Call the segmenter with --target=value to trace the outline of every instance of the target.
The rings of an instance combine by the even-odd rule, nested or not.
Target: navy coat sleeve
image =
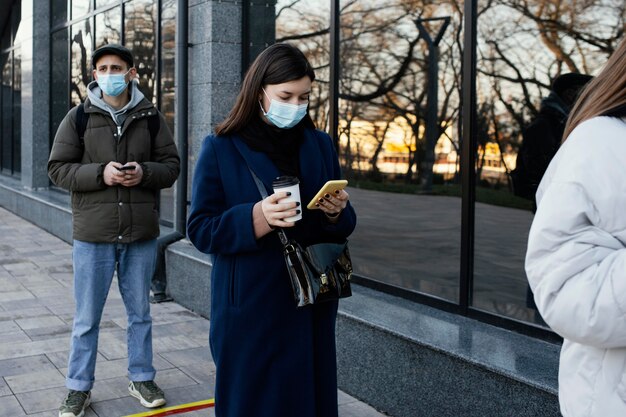
[[[255,203],[245,203],[226,208],[226,196],[222,184],[224,183],[220,175],[219,163],[216,152],[214,136],[209,136],[204,140],[196,166],[192,184],[192,195],[190,211],[187,224],[188,237],[197,249],[205,253],[211,253],[234,254],[258,249],[257,241],[254,236],[252,214],[252,209]]]
[[[325,232],[338,238],[345,238],[351,234],[355,228],[356,224],[356,213],[349,201],[346,207],[341,213],[337,223],[331,223],[327,220],[325,215],[320,211],[321,225]],[[316,135],[320,140],[319,142],[322,149],[322,155],[328,155],[328,159],[332,162],[332,175],[330,179],[342,179],[342,175],[337,154],[331,138],[325,133],[316,130]]]

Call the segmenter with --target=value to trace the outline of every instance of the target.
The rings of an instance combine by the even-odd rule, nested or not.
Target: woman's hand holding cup
[[[302,216],[300,205],[300,201],[299,178],[292,176],[282,176],[274,179],[272,183],[274,194],[265,199],[266,200],[276,196],[273,202],[274,207],[267,207],[267,213],[264,207],[263,212],[269,225],[273,227],[293,227],[296,221],[300,220]]]
[[[301,214],[300,201],[283,201],[293,195],[289,192],[285,191],[279,191],[262,200],[261,207],[264,216],[268,224],[273,228],[280,227],[280,228],[293,227],[295,224],[295,220],[290,220],[297,217],[301,218]]]

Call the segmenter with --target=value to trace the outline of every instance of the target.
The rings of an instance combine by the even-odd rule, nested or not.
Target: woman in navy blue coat
[[[327,180],[340,179],[341,173],[336,152],[329,136],[315,129],[307,110],[309,95],[315,76],[310,64],[298,49],[288,44],[275,44],[263,51],[248,70],[236,103],[224,122],[217,126],[216,135],[205,138],[195,169],[188,227],[188,237],[200,251],[214,255],[211,279],[211,316],[210,347],[216,366],[216,417],[337,417],[337,394],[335,328],[337,301],[297,309],[276,228],[283,228],[288,236],[304,245],[322,242],[342,241],[350,235],[356,224],[356,216],[345,189],[317,201],[317,210],[303,208]],[[272,191],[272,180],[281,175],[290,175],[299,177],[302,206],[281,201],[287,193]],[[249,170],[261,179],[269,196],[263,200]],[[300,212],[303,218],[296,222],[284,221]]]

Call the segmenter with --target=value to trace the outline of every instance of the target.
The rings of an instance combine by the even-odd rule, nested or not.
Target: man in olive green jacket
[[[94,51],[92,58],[94,81],[88,85],[88,97],[81,108],[75,106],[64,118],[56,134],[48,164],[48,174],[55,184],[72,192],[74,290],[76,304],[66,382],[69,391],[59,410],[59,417],[82,417],[90,402],[90,391],[93,387],[100,318],[115,271],[128,317],[127,333],[129,390],[144,406],[152,408],[165,404],[164,394],[153,381],[156,373],[152,364],[152,328],[149,299],[150,282],[154,271],[159,230],[158,190],[172,186],[179,174],[180,162],[176,147],[163,117],[138,89],[132,53],[122,45],[108,44]]]

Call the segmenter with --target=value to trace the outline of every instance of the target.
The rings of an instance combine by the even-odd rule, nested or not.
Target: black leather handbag
[[[282,229],[277,230],[283,246],[283,251],[292,286],[294,297],[298,307],[330,301],[351,296],[350,280],[352,273],[352,264],[347,242],[339,243],[320,243],[303,247],[293,240],[289,240]]]
[[[295,301],[298,307],[330,301],[351,296],[350,280],[353,270],[347,240],[342,243],[320,243],[303,247],[294,240],[288,238],[282,229],[276,229],[283,246],[283,252],[290,279]],[[254,172],[250,170],[262,198],[267,198],[267,193],[264,186]]]

